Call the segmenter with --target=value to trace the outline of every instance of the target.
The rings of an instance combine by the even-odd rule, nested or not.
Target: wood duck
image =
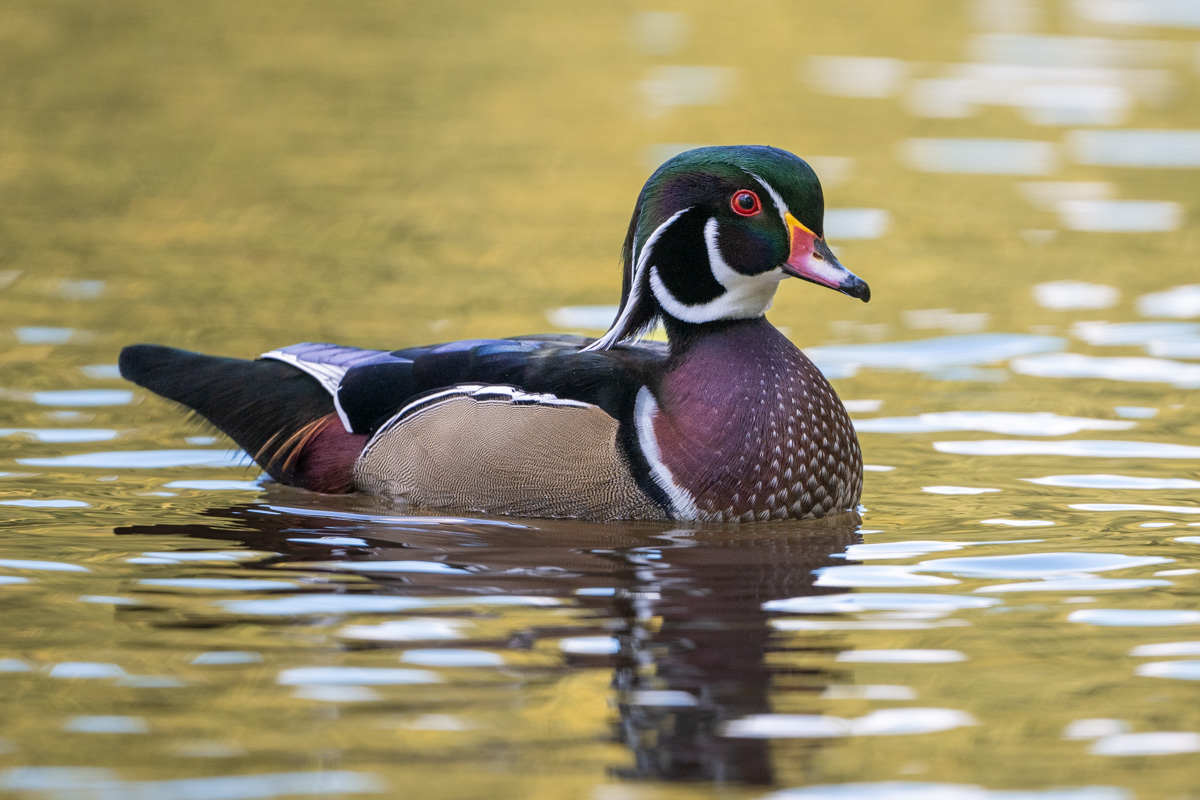
[[[132,345],[121,351],[122,376],[197,412],[247,450],[275,481],[326,493],[365,491],[430,508],[537,517],[735,521],[822,517],[856,508],[861,493],[862,465],[858,440],[841,401],[813,363],[764,318],[780,282],[790,275],[868,301],[869,286],[840,264],[823,239],[823,194],[817,176],[806,162],[786,151],[766,146],[704,147],[679,154],[654,171],[639,195],[624,243],[622,296],[616,320],[599,340],[565,334],[463,341],[388,351],[309,343],[273,350],[254,360],[222,358],[153,345]],[[640,340],[661,321],[667,343]]]

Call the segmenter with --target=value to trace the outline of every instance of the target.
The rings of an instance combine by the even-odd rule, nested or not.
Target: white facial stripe
[[[655,297],[666,312],[685,322],[700,323],[724,319],[746,319],[761,316],[769,309],[778,285],[786,276],[779,268],[755,275],[745,275],[733,269],[724,259],[719,246],[719,221],[710,217],[704,229],[709,264],[714,277],[726,291],[712,300],[699,305],[686,305],[672,296],[655,267],[651,267],[650,284]]]
[[[616,344],[622,336],[621,332],[641,299],[641,288],[647,260],[652,253],[653,247],[666,229],[692,207],[688,207],[678,211],[655,229],[639,252],[635,241],[631,253],[631,261],[636,265],[633,269],[630,286],[630,295],[618,318],[605,335],[583,349],[585,351],[608,349]]]
[[[785,230],[788,228],[786,219],[786,215],[791,212],[779,193],[763,179],[754,173],[748,173],[768,192],[775,204],[779,212],[782,223],[783,222]]]
[[[640,447],[649,465],[652,480],[666,493],[671,503],[673,516],[677,519],[697,519],[699,515],[694,499],[688,491],[676,483],[669,469],[662,460],[654,427],[654,419],[659,411],[655,398],[648,388],[642,387],[636,397],[634,421]]]

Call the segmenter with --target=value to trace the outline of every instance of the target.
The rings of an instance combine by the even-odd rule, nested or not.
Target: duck
[[[862,451],[845,407],[818,368],[765,317],[780,284],[792,277],[865,301],[871,299],[869,286],[839,262],[823,237],[824,199],[819,179],[807,161],[774,146],[709,146],[677,154],[655,170],[639,193],[622,247],[623,292],[613,323],[600,338],[560,334],[465,340],[387,351],[309,342],[277,349],[250,360],[202,354],[159,345],[139,344],[124,347],[118,363],[123,378],[188,408],[231,438],[277,483],[323,493],[365,492],[418,508],[539,518],[729,522],[819,518],[856,510],[862,491]],[[661,325],[666,341],[646,338]]]

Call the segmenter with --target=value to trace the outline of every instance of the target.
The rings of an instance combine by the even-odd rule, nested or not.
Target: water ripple
[[[1167,563],[1171,563],[1173,559],[1157,557],[1138,557],[1104,553],[1032,553],[1015,555],[968,557],[940,559],[921,562],[915,568],[921,571],[947,572],[966,577],[999,578],[1057,576],[1106,571]]]
[[[843,566],[824,567],[814,571],[818,576],[813,585],[835,587],[895,587],[899,588],[958,584],[957,580],[915,574],[908,567],[877,565],[849,565]]]
[[[1072,622],[1114,627],[1129,626],[1168,626],[1200,624],[1200,611],[1190,610],[1148,609],[1141,610],[1127,609],[1085,609],[1073,612],[1068,617],[1068,621]]]
[[[1018,356],[1058,351],[1067,345],[1063,338],[1020,334],[991,333],[984,334],[948,336],[921,340],[852,345],[825,346],[806,348],[806,353],[824,371],[827,365],[834,367],[847,366],[927,372],[954,366],[987,364],[1007,360]]]
[[[1169,581],[1158,579],[1117,579],[1095,578],[1063,578],[1021,583],[1004,584],[982,587],[974,591],[986,593],[1035,592],[1041,591],[1081,593],[1099,591],[1124,591],[1173,585]]]
[[[1074,440],[1052,441],[1024,440],[974,440],[970,441],[946,441],[932,443],[937,452],[960,455],[1005,456],[1018,455],[1039,455],[1106,458],[1200,459],[1200,447],[1168,443],[1108,440]]]
[[[1145,677],[1156,677],[1186,680],[1200,681],[1200,660],[1189,660],[1185,661],[1153,662],[1140,665],[1136,670],[1137,675]]]
[[[242,451],[236,450],[178,450],[125,451],[108,451],[76,454],[57,457],[31,458],[19,458],[16,462],[24,465],[63,468],[152,469],[192,466],[223,467],[244,465],[248,458]]]
[[[300,667],[283,670],[277,677],[277,683],[284,685],[394,685],[435,683],[440,681],[439,675],[431,671],[402,668],[385,668],[321,666],[319,667]]]
[[[1124,503],[1083,503],[1079,504],[1071,504],[1067,507],[1078,510],[1104,512],[1109,511],[1139,511],[1184,514],[1200,514],[1200,506],[1170,506]]]
[[[892,781],[817,785],[784,790],[765,796],[759,800],[1032,800],[1133,800],[1134,795],[1123,788],[1099,786],[1020,791],[991,791],[975,785]]]
[[[925,413],[911,417],[885,417],[854,421],[855,428],[861,433],[921,433],[955,431],[974,431],[1025,436],[1056,436],[1073,434],[1086,430],[1128,430],[1135,426],[1135,422],[1062,416],[1049,412],[1020,413],[1016,412],[951,411]]]
[[[1097,740],[1089,751],[1094,755],[1123,756],[1171,755],[1186,753],[1200,752],[1200,735],[1192,732],[1156,732],[1152,733],[1130,733],[1107,737]]]
[[[947,613],[954,610],[984,608],[1000,604],[997,599],[945,594],[893,593],[848,593],[842,594],[798,597],[768,601],[762,605],[765,611],[783,613],[816,614],[855,613],[866,611],[894,610],[899,611],[933,611]]]
[[[1076,488],[1152,490],[1171,489],[1187,489],[1200,488],[1200,481],[1176,478],[1134,477],[1108,474],[1074,474],[1070,475],[1054,475],[1037,478],[1026,478],[1021,480],[1031,483],[1048,486]]]
[[[723,726],[721,735],[733,738],[835,738],[849,736],[909,735],[938,732],[978,724],[970,714],[959,710],[939,708],[897,708],[878,710],[853,720],[829,715],[760,714],[732,720]]]
[[[1200,365],[1160,358],[1142,357],[1101,357],[1072,353],[1054,353],[1015,359],[1009,365],[1015,372],[1036,377],[1065,378],[1096,378],[1119,381],[1137,382],[1168,383],[1181,388],[1200,388]]]

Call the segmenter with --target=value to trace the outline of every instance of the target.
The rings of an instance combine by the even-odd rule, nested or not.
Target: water
[[[803,3],[741,10],[716,2],[644,9],[563,3],[357,5],[17,2],[0,9],[0,527],[0,795],[25,798],[536,797],[641,800],[670,797],[1111,800],[1195,797],[1200,777],[1200,458],[1196,166],[1200,35],[1187,2]],[[379,347],[553,330],[599,332],[618,296],[617,253],[637,188],[659,161],[691,145],[770,142],[809,157],[825,180],[833,248],[874,290],[868,306],[798,283],[784,284],[770,318],[817,360],[853,412],[868,463],[861,519],[739,526],[618,525],[440,517],[359,497],[323,498],[266,483],[230,445],[168,404],[120,382],[114,364],[121,344],[147,340],[244,357],[307,339]]]

